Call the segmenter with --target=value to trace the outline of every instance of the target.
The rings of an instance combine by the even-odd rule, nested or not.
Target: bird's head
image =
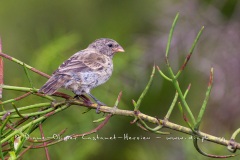
[[[124,49],[114,40],[107,38],[101,38],[96,40],[87,47],[93,49],[94,49],[100,53],[104,54],[111,57],[115,54],[113,53],[120,52],[124,52]]]

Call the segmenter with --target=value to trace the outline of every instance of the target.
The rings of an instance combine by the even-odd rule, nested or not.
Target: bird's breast
[[[84,86],[86,86],[86,85],[91,88],[93,88],[100,85],[104,83],[111,77],[113,70],[113,66],[111,61],[108,62],[110,63],[105,63],[101,64],[98,68],[96,68],[93,70],[86,72],[79,73],[79,76],[81,80],[81,84]]]

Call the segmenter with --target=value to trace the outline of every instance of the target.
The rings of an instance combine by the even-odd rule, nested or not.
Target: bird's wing
[[[75,54],[67,60],[61,65],[59,67],[53,74],[53,75],[60,74],[69,74],[83,72],[87,72],[101,69],[102,67],[106,65],[106,63],[107,63],[105,58],[104,55],[91,51],[92,52],[87,52],[87,50],[84,50],[84,51],[80,52],[79,52]],[[83,52],[85,51],[87,53],[85,53]]]

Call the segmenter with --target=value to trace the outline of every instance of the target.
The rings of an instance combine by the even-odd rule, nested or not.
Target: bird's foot
[[[96,109],[96,113],[99,114],[101,112],[99,111],[101,106],[107,106],[105,104],[99,101],[96,101],[98,105]]]

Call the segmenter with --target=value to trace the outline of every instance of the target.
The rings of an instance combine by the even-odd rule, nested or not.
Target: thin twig
[[[45,142],[43,142],[43,144],[46,156],[47,160],[50,160],[50,157],[49,152],[47,147],[47,143]],[[44,139],[45,139],[44,133],[43,132],[42,125],[40,122],[39,127],[39,129],[41,134],[41,138]]]
[[[32,145],[31,145],[27,147],[24,151],[20,153],[18,157],[22,157],[30,148],[31,150]]]
[[[1,105],[5,104],[10,103],[21,100],[22,99],[30,95],[31,94],[33,93],[30,92],[28,92],[20,96],[13,99],[6,100],[2,102],[0,100],[0,104],[3,104]],[[1,86],[0,88],[2,88]]]
[[[29,118],[27,117],[22,115],[18,110],[14,103],[12,103],[12,105],[14,108],[16,112],[19,116],[20,117],[24,119]]]
[[[203,26],[198,33],[198,34],[195,39],[190,50],[188,55],[187,55],[183,64],[176,75],[176,78],[178,78],[181,73],[185,68],[187,64],[190,59],[193,52],[200,37],[203,31],[204,27],[205,26]]]
[[[47,103],[40,103],[27,106],[20,107],[19,106],[18,111],[29,110],[35,108],[39,108],[49,106],[51,106],[51,103],[49,102],[45,102]],[[0,118],[2,115],[2,119],[4,119],[4,117],[5,117],[7,113],[13,113],[17,111],[14,109],[10,109],[12,110],[4,111],[0,112]]]
[[[111,113],[107,115],[105,119],[102,123],[92,130],[88,132],[81,134],[74,134],[70,136],[74,138],[80,137],[91,134],[96,132],[102,128],[106,125],[113,114],[112,115]]]
[[[22,66],[25,64],[21,61],[6,54],[2,52],[0,52],[0,56],[5,57],[3,58],[9,59],[9,60],[14,62]],[[51,78],[50,77],[49,75],[38,70],[28,65],[25,65],[26,67],[27,68],[40,75],[47,78]]]
[[[165,120],[169,120],[169,118],[177,101],[178,97],[178,92],[176,92],[173,100],[171,106],[170,106],[166,115],[164,118]]]
[[[194,127],[194,130],[199,130],[199,127],[201,122],[206,109],[206,108],[210,95],[213,83],[213,68],[211,68],[209,81],[208,86],[206,93],[205,98],[202,105],[201,109],[200,109],[196,123]]]
[[[234,157],[237,156],[233,154],[231,155],[215,155],[206,153],[199,148],[198,143],[198,138],[195,137],[194,139],[193,137],[193,141],[195,149],[201,154],[207,157],[214,158],[227,158]]]
[[[18,101],[32,94],[31,92],[28,92],[24,94],[23,95],[13,99],[16,101]]]
[[[172,82],[172,79],[167,76],[163,73],[159,67],[160,66],[156,66],[161,76],[165,79],[171,82]]]
[[[155,66],[153,66],[152,72],[150,76],[150,78],[144,90],[140,96],[136,103],[136,105],[134,105],[134,110],[139,110],[139,108],[143,98],[144,98],[150,87],[152,83],[153,78],[155,74]]]

